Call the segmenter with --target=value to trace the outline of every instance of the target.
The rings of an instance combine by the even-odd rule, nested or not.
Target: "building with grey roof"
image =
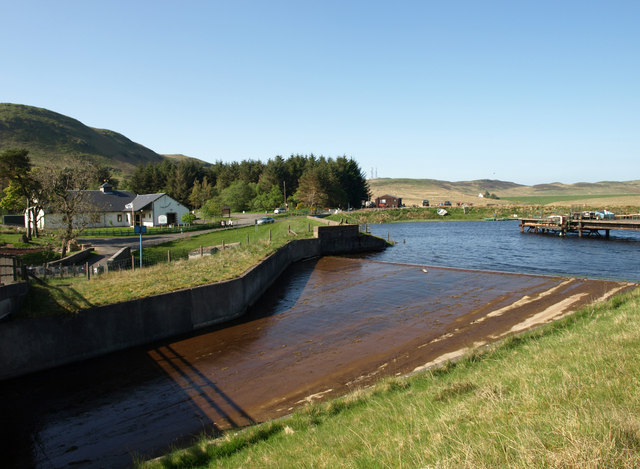
[[[164,193],[138,195],[125,191],[114,190],[110,184],[104,182],[98,190],[82,191],[83,197],[83,203],[88,208],[83,213],[79,214],[74,222],[85,227],[96,228],[108,227],[157,226],[180,224],[182,216],[189,211],[187,207]],[[59,214],[40,212],[37,223],[39,229],[49,228],[53,229],[62,227],[62,221]],[[26,218],[25,223],[30,222]]]

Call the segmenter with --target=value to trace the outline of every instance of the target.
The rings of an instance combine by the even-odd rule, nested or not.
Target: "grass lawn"
[[[247,244],[247,236],[250,244],[260,241],[268,240],[270,231],[273,244],[280,246],[282,241],[286,241],[295,238],[313,237],[313,227],[321,224],[312,220],[304,218],[292,218],[265,225],[257,225],[235,229],[221,230],[205,234],[192,236],[188,238],[179,239],[143,250],[143,260],[146,255],[151,259],[158,258],[167,259],[167,251],[171,251],[172,258],[186,257],[190,251],[204,247],[224,244],[239,243]],[[289,226],[296,235],[288,234]]]
[[[0,248],[7,247],[23,250],[18,256],[26,265],[40,265],[60,258],[60,254],[53,249],[58,248],[58,244],[54,237],[43,235],[37,238],[34,237],[30,242],[24,244],[21,240],[23,233],[11,230],[0,232]]]
[[[138,464],[147,468],[201,467],[347,467],[351,468],[404,467],[463,467],[484,468],[507,467],[604,467],[631,468],[640,466],[640,289],[611,299],[605,303],[591,305],[564,319],[522,335],[509,338],[500,344],[469,356],[459,362],[408,377],[389,379],[336,400],[311,405],[287,418],[237,431],[230,431],[216,439],[203,438],[192,447],[174,452],[160,459]]]
[[[21,233],[11,232],[0,232],[0,245],[11,244],[15,244],[20,242]]]
[[[240,247],[223,251],[211,256],[190,260],[183,259],[132,271],[111,272],[87,279],[82,277],[33,281],[20,313],[23,317],[36,317],[45,315],[72,314],[89,307],[115,303],[171,291],[235,278],[291,240],[313,236],[313,226],[320,224],[306,218],[286,220],[276,223],[215,232],[179,239],[166,244],[144,249],[143,257],[159,256],[166,260],[166,250],[172,250],[172,258],[203,246],[210,246],[240,242]]]
[[[34,237],[30,242],[26,243],[21,242],[22,232],[6,231],[2,231],[0,234],[0,246],[5,245],[11,245],[16,248],[35,248],[44,247],[56,244],[51,236],[43,235],[39,237]]]

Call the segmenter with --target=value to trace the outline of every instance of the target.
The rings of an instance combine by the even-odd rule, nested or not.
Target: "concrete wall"
[[[107,260],[107,266],[109,269],[114,268],[129,268],[132,262],[131,255],[131,251],[130,247],[124,247],[119,250],[114,254]]]
[[[4,285],[0,285],[0,320],[14,312],[19,310],[28,291],[29,286],[28,282],[17,282]],[[1,323],[0,327],[2,327]]]
[[[61,265],[65,266],[79,264],[84,262],[92,255],[93,248],[87,248],[61,259],[54,261],[49,262],[47,265],[50,267]]]
[[[116,304],[89,309],[73,317],[57,317],[13,320],[0,324],[0,380],[13,377],[151,342],[236,318],[244,314],[249,306],[256,302],[291,263],[322,255],[381,250],[387,246],[384,240],[358,233],[357,227],[346,226],[320,227],[317,238],[292,241],[239,278],[231,280]]]
[[[341,225],[341,223],[339,222],[324,218],[309,215],[307,218],[313,220],[317,222],[323,223],[326,225],[330,225],[334,226]]]

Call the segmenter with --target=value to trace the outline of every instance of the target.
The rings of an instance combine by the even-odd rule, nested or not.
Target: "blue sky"
[[[38,106],[73,117],[90,126],[114,130],[160,153],[181,153],[207,161],[266,160],[276,155],[305,154],[353,157],[368,175],[374,167],[379,177],[435,178],[453,181],[490,178],[526,184],[640,179],[640,1],[491,1],[473,0],[429,1],[134,1],[19,1],[0,4],[3,71],[0,75],[0,101]]]

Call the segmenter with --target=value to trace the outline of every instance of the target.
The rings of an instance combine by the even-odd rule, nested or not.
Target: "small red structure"
[[[400,208],[402,205],[402,198],[395,196],[387,194],[376,198],[375,201],[376,206],[380,208]]]

